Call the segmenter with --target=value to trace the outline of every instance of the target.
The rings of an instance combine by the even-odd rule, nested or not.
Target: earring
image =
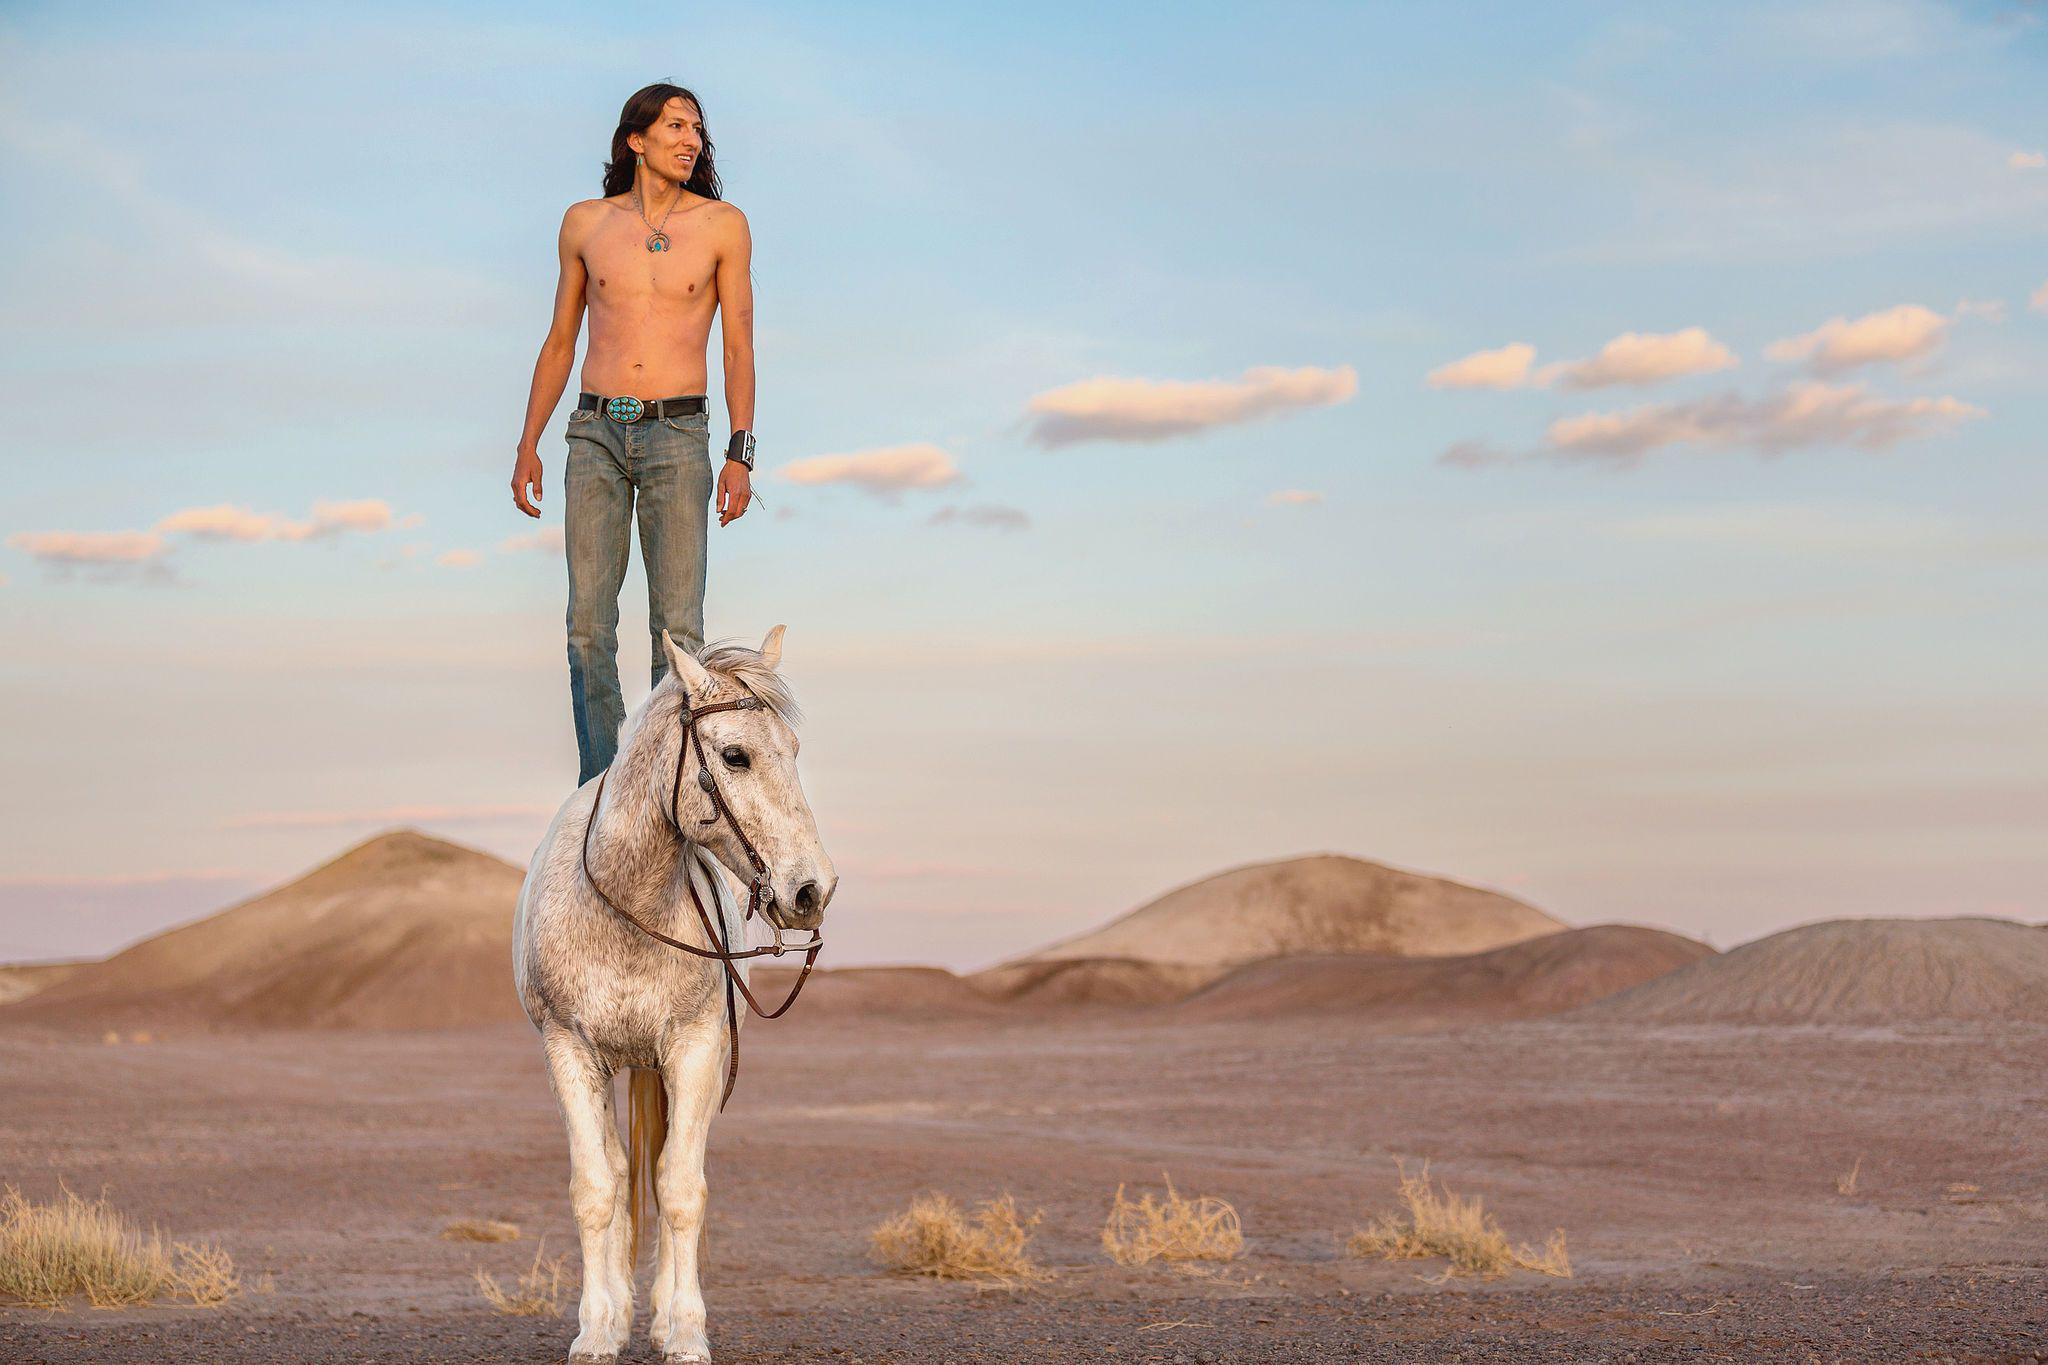
[[[636,167],[640,166],[644,166],[644,155],[636,153]]]

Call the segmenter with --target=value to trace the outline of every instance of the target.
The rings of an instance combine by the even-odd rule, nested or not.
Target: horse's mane
[[[728,641],[710,643],[692,655],[718,680],[758,697],[767,710],[795,729],[802,715],[788,685],[755,648]],[[672,669],[624,722],[617,749],[621,768],[651,767],[654,757],[653,749],[636,742],[648,727],[664,727],[678,720],[682,702],[682,688]],[[642,773],[621,773],[616,780],[637,785]]]
[[[697,652],[695,657],[707,670],[737,684],[760,699],[767,709],[793,729],[800,723],[801,713],[787,684],[756,649],[728,641],[717,641]]]

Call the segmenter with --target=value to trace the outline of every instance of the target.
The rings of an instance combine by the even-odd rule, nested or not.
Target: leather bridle
[[[727,803],[710,766],[708,751],[697,728],[700,717],[721,712],[763,709],[764,703],[755,695],[696,707],[677,679],[682,696],[682,729],[668,819],[686,848],[693,842],[680,823],[680,796],[683,773],[693,743],[698,753],[698,784],[712,802],[713,814],[698,824],[711,825],[723,819],[742,846],[753,873],[742,923],[759,913],[768,921],[775,937],[771,945],[732,951],[702,901],[686,860],[683,871],[694,910],[713,947],[708,950],[657,931],[617,904],[596,880],[589,866],[590,841],[610,769],[601,774],[582,842],[581,871],[606,907],[649,938],[698,957],[724,964],[726,1013],[730,1043],[726,1081],[720,1104],[721,1111],[736,1085],[739,1061],[739,1022],[735,992],[744,997],[751,1012],[764,1019],[778,1018],[792,1006],[811,973],[822,944],[822,933],[814,929],[808,942],[784,943],[782,928],[769,920],[765,908],[773,893],[767,885],[769,869]],[[805,955],[801,971],[783,1002],[772,1011],[766,1010],[731,966],[735,961],[800,951]]]

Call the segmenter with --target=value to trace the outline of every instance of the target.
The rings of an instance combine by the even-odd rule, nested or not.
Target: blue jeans
[[[694,651],[702,646],[707,533],[713,478],[709,457],[709,416],[702,414],[621,424],[600,412],[571,412],[567,429],[565,545],[569,584],[567,619],[569,671],[580,764],[579,786],[605,770],[613,760],[624,715],[617,666],[618,595],[625,576],[636,500],[642,560],[648,585],[652,680],[658,684],[669,666],[660,638],[665,628],[680,647]]]

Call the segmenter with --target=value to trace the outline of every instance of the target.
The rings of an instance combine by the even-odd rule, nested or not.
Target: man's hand
[[[520,448],[512,476],[511,485],[516,506],[530,517],[538,518],[541,514],[538,504],[542,501],[542,465],[535,449]]]
[[[751,500],[750,473],[746,466],[728,459],[723,465],[718,479],[716,503],[719,516],[719,524],[723,526],[745,514]]]

